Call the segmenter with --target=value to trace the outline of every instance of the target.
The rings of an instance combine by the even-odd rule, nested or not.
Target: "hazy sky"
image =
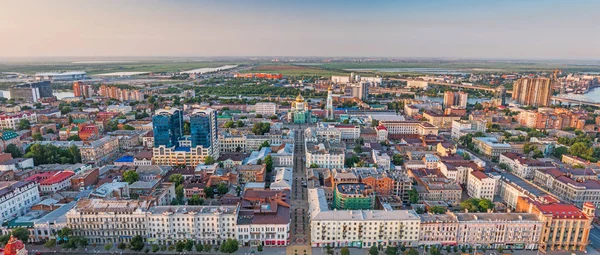
[[[452,0],[416,0],[412,1],[392,0],[306,0],[302,1],[280,0],[217,0],[213,1],[173,0],[168,1],[138,0],[0,0],[0,57],[95,56],[352,56],[419,57],[500,58],[583,59],[600,59],[600,1],[596,0]]]

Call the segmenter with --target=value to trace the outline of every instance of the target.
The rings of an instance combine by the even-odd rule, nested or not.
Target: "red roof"
[[[587,219],[587,216],[579,209],[575,206],[570,204],[552,204],[548,205],[538,205],[539,209],[545,214],[552,214],[553,218],[562,219]]]
[[[387,128],[386,127],[382,125],[379,125],[375,128],[378,130],[386,130],[387,132]]]
[[[63,171],[41,182],[40,181],[40,185],[50,185],[58,183],[63,181],[73,176],[74,174],[74,172],[70,171]]]
[[[482,172],[480,171],[472,171],[471,174],[477,178],[481,180],[488,178],[488,176]]]
[[[59,172],[57,171],[47,171],[49,172],[44,172],[36,174],[26,178],[25,181],[39,181],[47,179]]]

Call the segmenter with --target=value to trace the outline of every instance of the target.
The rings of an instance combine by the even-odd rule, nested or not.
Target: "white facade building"
[[[37,182],[29,181],[6,181],[4,182],[0,182],[0,221],[4,222],[23,215],[28,212],[31,207],[40,201],[40,196]]]
[[[305,162],[308,169],[312,164],[316,164],[320,168],[327,168],[331,169],[336,168],[343,168],[345,159],[345,153],[344,151],[345,147],[345,143],[336,143],[326,142],[320,143],[306,142],[306,157]]]
[[[494,248],[500,246],[521,246],[525,249],[537,249],[542,229],[542,222],[535,214],[525,213],[455,213],[458,220],[458,230],[457,241],[460,246],[466,244],[476,246],[484,245]]]
[[[488,199],[492,202],[496,191],[497,184],[499,180],[500,176],[499,175],[495,176],[490,176],[480,171],[473,171],[468,175],[467,189],[468,195],[473,198],[479,198]]]
[[[260,102],[255,104],[255,110],[256,114],[260,114],[264,116],[264,117],[268,117],[274,115],[276,115],[277,107],[278,106],[274,103],[268,102]]]

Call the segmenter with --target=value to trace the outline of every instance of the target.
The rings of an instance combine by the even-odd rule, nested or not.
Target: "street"
[[[308,254],[311,252],[303,252],[306,251],[310,251],[310,234],[308,212],[307,189],[303,184],[306,180],[306,169],[304,161],[305,152],[304,143],[304,128],[299,129],[295,129],[294,157],[293,162],[293,180],[291,196],[291,206],[293,214],[291,220],[290,249],[298,251],[298,254]]]

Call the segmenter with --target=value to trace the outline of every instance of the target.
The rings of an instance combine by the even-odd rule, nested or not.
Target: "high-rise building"
[[[532,106],[536,107],[545,106],[549,106],[553,90],[550,78],[522,78],[514,82],[513,90],[512,99],[518,103],[522,105]]]
[[[449,108],[453,106],[458,106],[462,108],[466,108],[467,105],[468,95],[466,92],[461,91],[457,92],[451,91],[446,91],[444,94],[444,98],[443,103],[444,107]]]
[[[157,148],[161,146],[168,147],[173,147],[178,145],[178,139],[182,136],[183,132],[183,114],[179,109],[175,108],[169,108],[165,109],[158,109],[153,117],[154,148],[155,146]]]
[[[506,89],[505,87],[501,85],[502,86],[497,87],[494,93],[494,99],[498,100],[497,101],[497,104],[501,105],[505,105],[506,104],[505,100],[506,94]]]
[[[83,82],[77,81],[73,83],[73,88],[74,96],[77,97],[82,97]]]
[[[207,109],[205,110],[195,110],[190,117],[190,123],[191,145],[193,147],[201,146],[204,148],[211,150],[210,154],[212,154],[212,150],[218,147],[218,130],[217,117],[216,110],[212,109]]]
[[[10,94],[12,99],[21,99],[27,102],[37,102],[40,98],[53,97],[51,85],[51,81],[42,81],[40,82],[27,83],[16,85],[10,88]]]
[[[326,119],[333,119],[334,117],[333,105],[332,92],[332,86],[330,85],[328,89],[328,93],[326,105]]]

